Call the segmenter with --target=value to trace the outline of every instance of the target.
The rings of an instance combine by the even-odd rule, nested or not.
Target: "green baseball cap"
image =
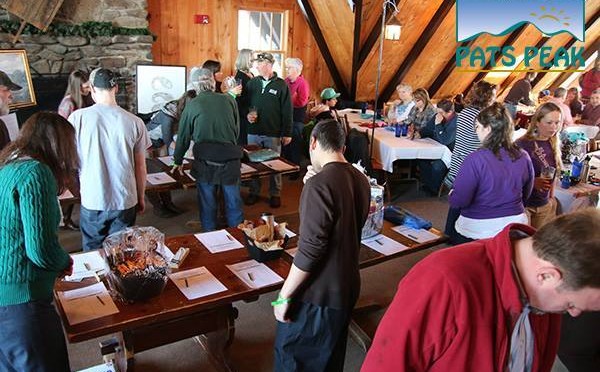
[[[328,100],[339,97],[340,95],[340,93],[336,93],[334,89],[332,88],[326,88],[321,92],[320,97],[323,99]]]

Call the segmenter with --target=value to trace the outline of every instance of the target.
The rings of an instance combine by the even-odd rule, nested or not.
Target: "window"
[[[275,59],[274,69],[279,76],[284,76],[282,73],[286,47],[287,31],[286,12],[267,12],[240,10],[238,13],[238,50],[246,48],[254,51],[271,52]]]

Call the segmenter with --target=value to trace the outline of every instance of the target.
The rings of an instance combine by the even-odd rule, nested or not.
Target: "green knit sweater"
[[[57,232],[60,216],[57,198],[57,185],[50,168],[34,159],[16,161],[0,168],[0,306],[19,304],[34,300],[51,298],[54,282],[58,274],[69,265],[69,257],[59,244]]]

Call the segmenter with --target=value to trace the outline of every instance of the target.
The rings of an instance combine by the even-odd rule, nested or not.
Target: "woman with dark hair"
[[[222,92],[221,87],[223,79],[223,74],[221,71],[221,64],[219,61],[213,60],[207,60],[203,63],[202,67],[207,69],[211,71],[213,74],[216,84],[215,92],[219,92],[218,93]]]
[[[496,100],[496,86],[488,82],[481,80],[474,84],[467,97],[467,105],[457,116],[457,123],[455,143],[452,153],[450,168],[443,182],[448,189],[452,189],[455,178],[465,158],[471,153],[477,150],[482,145],[474,130],[475,120],[480,111],[489,106]],[[460,214],[460,210],[455,208],[450,207],[447,218],[445,232],[449,236],[455,236],[454,226],[456,221]]]
[[[569,106],[572,116],[574,117],[582,114],[584,106],[581,100],[579,91],[579,87],[572,87],[568,89],[565,101],[565,104]]]
[[[252,64],[252,59],[253,51],[250,49],[243,49],[239,51],[235,64],[236,72],[235,77],[236,81],[241,81],[242,91],[241,89],[241,94],[236,97],[236,101],[238,105],[238,109],[240,120],[240,133],[238,139],[238,145],[247,145],[247,128],[249,124],[247,117],[250,103],[248,94],[246,91],[246,85],[254,76],[250,71]]]
[[[538,107],[531,120],[526,134],[515,142],[528,153],[532,161],[535,172],[535,180],[532,194],[526,202],[527,212],[532,227],[539,228],[556,216],[557,203],[553,196],[554,188],[554,179],[542,177],[542,169],[551,167],[555,169],[555,175],[559,173],[562,165],[559,135],[562,121],[562,112],[559,106],[551,102],[547,102]]]
[[[197,96],[196,90],[188,90],[179,99],[167,103],[157,112],[153,115],[150,121],[146,125],[152,144],[152,148],[160,148],[164,145],[171,154],[170,146],[173,141],[174,134],[177,132],[179,120],[184,109],[189,102]],[[153,213],[157,216],[163,218],[171,218],[184,212],[173,204],[170,191],[166,191],[156,192],[146,191],[146,195],[153,206]],[[153,163],[147,161],[147,168],[150,173],[157,172],[162,172],[161,168],[157,168]]]
[[[89,79],[89,74],[82,70],[75,70],[69,75],[67,88],[63,98],[58,107],[58,114],[67,119],[71,113],[79,109],[90,106],[94,103],[90,93],[91,89]],[[62,208],[62,219],[61,228],[77,231],[79,227],[76,223],[72,221],[72,214],[75,204],[71,203]],[[70,187],[78,190],[78,178],[76,174],[71,178]]]
[[[460,209],[460,215],[455,224],[457,235],[452,238],[453,242],[458,244],[472,240],[493,237],[510,223],[529,223],[525,212],[524,201],[528,199],[532,191],[534,174],[530,157],[526,152],[518,148],[512,141],[513,123],[508,110],[500,103],[495,103],[480,112],[475,122],[475,131],[482,144],[481,148],[467,156],[462,164],[449,197],[450,207]]]
[[[70,371],[67,351],[60,320],[53,305],[53,290],[55,278],[71,274],[72,260],[59,244],[57,230],[60,218],[57,196],[65,189],[70,177],[78,171],[78,157],[75,145],[75,130],[69,122],[56,113],[40,112],[30,117],[24,124],[17,139],[6,147],[0,155],[0,245],[0,371]]]

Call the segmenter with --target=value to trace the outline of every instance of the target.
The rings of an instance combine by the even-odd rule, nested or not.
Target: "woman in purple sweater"
[[[475,131],[482,144],[481,148],[467,156],[460,169],[454,183],[454,187],[449,196],[450,206],[462,210],[455,226],[458,236],[453,237],[453,241],[460,243],[494,236],[510,223],[528,223],[524,203],[532,192],[534,176],[533,166],[529,155],[514,144],[512,140],[513,124],[508,112],[501,103],[495,103],[479,113],[475,122]]]
[[[525,135],[515,142],[531,156],[535,172],[534,190],[526,202],[527,212],[532,227],[539,228],[556,216],[557,203],[554,197],[554,180],[541,177],[542,169],[551,167],[555,169],[555,176],[559,174],[562,166],[559,133],[561,129],[562,115],[560,107],[550,101],[538,107],[531,119],[529,127]]]

